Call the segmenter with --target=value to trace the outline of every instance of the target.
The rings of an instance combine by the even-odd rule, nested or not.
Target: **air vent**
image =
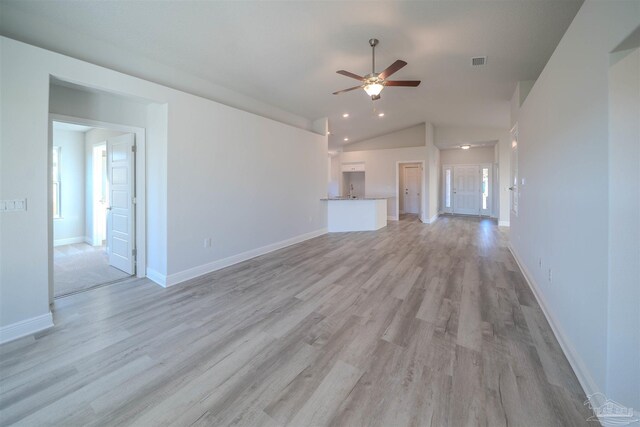
[[[480,56],[478,57],[472,57],[471,60],[471,66],[476,67],[480,66],[484,66],[486,63],[487,56]]]

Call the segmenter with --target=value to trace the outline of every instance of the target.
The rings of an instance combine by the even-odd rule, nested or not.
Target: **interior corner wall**
[[[608,344],[607,365],[607,396],[634,408],[640,408],[640,47],[612,54],[609,75],[609,232]]]
[[[519,175],[526,182],[520,186],[519,215],[511,217],[511,241],[514,251],[536,291],[564,350],[587,394],[608,391],[607,384],[614,380],[609,375],[622,375],[619,380],[639,382],[640,378],[629,378],[624,365],[613,371],[607,371],[608,336],[608,259],[609,235],[608,94],[609,53],[640,24],[640,2],[604,2],[587,0],[582,6],[546,65],[518,113]],[[628,321],[622,325],[621,334],[637,332],[638,325]],[[622,405],[638,407],[640,402],[619,400]],[[607,395],[613,400],[619,396]]]
[[[54,230],[54,246],[84,242],[85,230],[85,178],[84,149],[84,132],[53,129],[53,145],[60,148],[60,163],[59,167],[60,173],[60,209],[61,217],[53,220]]]

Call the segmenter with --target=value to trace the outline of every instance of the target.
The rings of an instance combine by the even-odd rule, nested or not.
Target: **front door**
[[[477,165],[472,165],[468,166],[454,166],[453,209],[454,213],[459,214],[480,215],[480,167]]]
[[[135,273],[135,206],[134,202],[135,192],[135,139],[134,134],[125,134],[107,140],[107,168],[109,187],[109,199],[110,205],[108,209],[107,228],[107,248],[110,265],[132,275]]]
[[[418,214],[419,212],[420,190],[420,181],[421,175],[419,166],[404,166],[404,204],[403,209],[405,213]]]

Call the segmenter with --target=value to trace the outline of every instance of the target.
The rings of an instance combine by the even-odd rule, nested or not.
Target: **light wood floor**
[[[385,426],[561,426],[588,425],[585,397],[569,365],[506,246],[506,235],[491,220],[445,217],[428,226],[411,219],[393,223],[381,231],[326,235],[246,262],[179,286],[164,290],[146,280],[134,279],[56,300],[54,316],[56,326],[44,333],[0,346],[0,425],[106,425]]]

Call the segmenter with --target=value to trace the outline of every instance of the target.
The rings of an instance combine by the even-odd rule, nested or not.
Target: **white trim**
[[[0,344],[2,344],[26,336],[36,333],[54,326],[52,318],[52,313],[48,311],[48,313],[8,325],[0,328]]]
[[[434,216],[429,219],[427,223],[431,224],[432,223],[436,221],[439,216],[439,213],[436,213]]]
[[[159,285],[163,287],[166,287],[166,275],[162,274],[155,270],[151,268],[147,268],[146,275],[147,278]]]
[[[400,212],[399,200],[400,198],[400,165],[405,164],[420,164],[421,169],[420,198],[420,207],[419,216],[422,218],[425,214],[427,207],[426,175],[426,165],[425,160],[402,160],[400,161],[396,161],[395,173],[396,177],[395,190],[395,203],[396,221],[399,217],[398,212]]]
[[[588,396],[601,391],[594,380],[580,356],[562,330],[559,323],[552,314],[544,297],[544,295],[524,264],[520,259],[510,243],[508,247],[523,275],[526,281],[533,293],[547,320],[554,334],[586,395]]]
[[[510,221],[506,221],[500,220],[498,225],[500,226],[509,227],[510,227]]]
[[[328,232],[327,228],[321,229],[278,242],[254,249],[225,258],[175,273],[167,275],[163,285],[158,281],[162,281],[159,274],[154,281],[162,286],[167,287],[173,286],[183,282],[236,264],[298,243],[326,234]]]
[[[393,221],[397,221],[399,220],[399,216],[388,215],[387,218],[387,220]]]
[[[79,236],[77,237],[68,238],[62,239],[58,239],[54,240],[54,247],[65,245],[80,243],[84,243],[85,241],[85,236]]]

